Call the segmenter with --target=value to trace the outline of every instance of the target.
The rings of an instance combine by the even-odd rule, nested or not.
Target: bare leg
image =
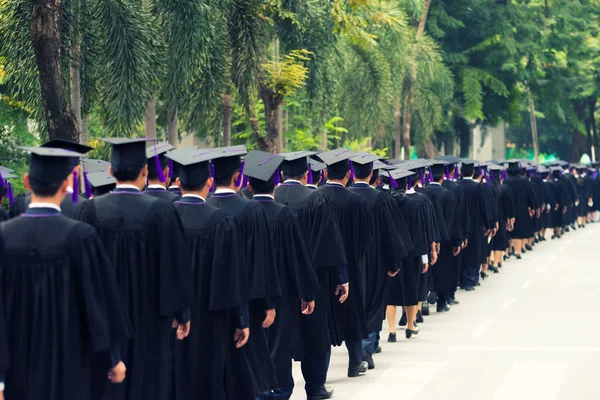
[[[395,322],[397,307],[395,306],[387,306],[386,313],[386,315],[388,323],[389,332],[391,333],[395,333],[396,331],[396,320]]]
[[[417,309],[418,306],[408,306],[406,307],[407,321],[407,328],[411,330],[415,330],[414,322],[416,321]]]

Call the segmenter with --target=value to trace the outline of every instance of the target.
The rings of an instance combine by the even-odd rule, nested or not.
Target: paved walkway
[[[405,340],[403,331],[399,330],[397,343],[387,343],[387,323],[382,333],[383,352],[375,357],[376,369],[359,378],[346,379],[347,357],[345,347],[334,348],[328,382],[336,391],[335,399],[356,400],[369,399],[436,400],[538,400],[600,400],[600,314],[597,308],[600,298],[600,224],[593,224],[566,235],[559,241],[548,239],[518,261],[513,258],[496,274],[487,279],[473,292],[458,291],[457,298],[461,303],[445,314],[432,313],[421,326],[421,331],[417,339]],[[292,400],[305,399],[302,377],[299,366],[294,364],[296,387]]]

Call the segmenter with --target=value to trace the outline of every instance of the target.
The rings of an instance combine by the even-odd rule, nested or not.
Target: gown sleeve
[[[308,237],[306,243],[312,253],[315,267],[316,269],[327,268],[335,268],[340,266],[347,265],[347,261],[342,236],[332,208],[329,202],[323,195],[318,192],[314,192],[309,200],[311,204],[305,209],[300,211],[302,214],[301,218],[305,223]]]
[[[77,254],[75,266],[77,286],[80,290],[81,306],[81,318],[89,336],[92,349],[96,353],[108,350],[115,344],[123,341],[131,337],[132,330],[126,306],[123,300],[114,275],[114,270],[98,236],[90,226],[85,228],[74,229],[75,236],[80,238],[72,241],[78,244],[74,250]]]
[[[4,377],[10,365],[9,347],[8,344],[6,332],[6,326],[3,315],[3,306],[0,302],[0,382],[4,382]]]

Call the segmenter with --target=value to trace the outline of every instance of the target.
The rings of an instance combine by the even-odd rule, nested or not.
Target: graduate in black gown
[[[78,187],[79,179],[81,175],[81,168],[79,164],[79,159],[73,160],[73,169],[72,174],[69,178],[69,184],[67,188],[67,193],[61,205],[62,214],[70,218],[75,218],[79,205],[87,199],[80,194]],[[59,139],[53,139],[41,146],[45,148],[54,148],[67,150],[85,154],[91,150],[91,147],[68,141]],[[16,196],[14,202],[9,211],[10,218],[14,218],[27,210],[28,206],[31,201],[31,192],[25,192]]]
[[[286,157],[260,151],[253,151],[245,158],[244,173],[249,178],[248,187],[253,195],[253,200],[261,204],[265,210],[267,216],[273,244],[272,248],[279,273],[282,295],[276,302],[276,320],[268,329],[267,333],[271,355],[277,373],[278,383],[273,389],[264,393],[261,397],[266,400],[288,398],[289,394],[282,388],[290,386],[288,381],[292,375],[292,361],[295,335],[299,328],[301,319],[313,313],[315,306],[315,294],[320,289],[314,268],[312,256],[307,249],[306,235],[294,209],[274,201],[275,186],[280,178],[279,166]]]
[[[125,366],[121,360],[118,343],[131,335],[131,327],[115,279],[110,261],[95,230],[90,226],[62,215],[60,205],[66,194],[74,163],[82,154],[55,148],[26,148],[31,154],[29,173],[24,176],[25,185],[32,193],[29,207],[22,215],[0,225],[0,313],[4,320],[0,326],[0,375],[4,375],[6,399],[33,400],[84,400],[97,398],[108,376],[112,385],[125,379]],[[8,369],[6,362],[11,359]]]
[[[167,178],[170,174],[170,164],[166,154],[174,148],[172,145],[167,142],[161,142],[146,148],[146,154],[148,169],[148,183],[143,193],[169,202],[173,202],[180,198],[179,196],[167,190]],[[183,152],[187,152],[185,149]]]
[[[230,244],[242,248],[245,254],[244,261],[248,276],[250,301],[249,306],[250,322],[249,326],[251,334],[247,344],[239,351],[233,353],[232,368],[236,385],[238,399],[252,399],[277,385],[277,378],[271,358],[265,329],[271,326],[276,318],[275,303],[281,294],[277,268],[272,250],[273,246],[267,218],[264,208],[259,203],[248,200],[238,194],[242,183],[243,165],[241,156],[247,154],[244,145],[212,149],[216,192],[207,200],[208,204],[226,211],[233,215],[240,231],[240,242]]]
[[[552,207],[551,216],[551,226],[554,230],[552,237],[552,239],[560,238],[563,232],[563,228],[565,224],[565,217],[568,209],[569,199],[567,185],[562,178],[562,168],[557,166],[551,168],[550,198]]]
[[[366,200],[361,196],[346,189],[346,185],[351,177],[351,165],[349,159],[357,155],[348,149],[337,149],[317,154],[327,166],[326,174],[328,183],[318,189],[330,202],[337,220],[344,243],[344,247],[348,264],[349,284],[350,295],[345,302],[336,304],[340,311],[341,321],[335,321],[336,325],[341,327],[341,338],[345,343],[349,354],[348,377],[356,377],[367,371],[368,363],[362,361],[362,340],[368,336],[364,302],[364,290],[361,277],[361,270],[366,267],[366,255],[374,237],[374,223]]]
[[[498,219],[497,201],[489,179],[487,168],[489,164],[485,163],[479,163],[478,167],[475,170],[474,179],[480,183],[483,188],[485,197],[485,205],[487,208],[492,220],[492,228],[490,228],[490,232],[486,235],[480,258],[481,268],[480,275],[482,279],[488,278],[488,268],[492,251],[491,241],[496,234],[499,226]]]
[[[192,330],[186,340],[175,342],[175,400],[184,400],[205,398],[219,400],[235,399],[236,393],[231,362],[232,354],[245,345],[249,337],[248,288],[247,275],[242,248],[231,244],[240,242],[240,233],[231,214],[206,203],[206,198],[213,183],[210,167],[210,153],[198,155],[201,151],[192,152],[172,151],[168,156],[178,166],[179,176],[175,181],[181,186],[183,195],[175,204],[184,226],[186,239],[189,248],[195,298],[191,311],[191,319],[198,328]]]
[[[469,242],[462,252],[462,258],[461,275],[460,280],[462,288],[468,291],[473,291],[479,280],[479,273],[481,261],[482,248],[487,245],[487,236],[494,227],[494,222],[489,207],[485,204],[486,200],[486,195],[483,186],[478,182],[473,179],[475,168],[475,161],[471,160],[463,160],[461,170],[464,178],[457,183],[463,188],[470,217]]]
[[[365,268],[361,270],[361,276],[366,317],[367,321],[368,337],[362,341],[363,349],[363,361],[367,361],[369,369],[374,369],[375,365],[372,357],[376,350],[385,313],[385,286],[388,276],[393,277],[398,273],[403,259],[407,257],[409,249],[403,239],[408,236],[406,226],[392,197],[386,192],[377,190],[374,185],[378,179],[378,171],[373,169],[375,161],[380,160],[379,156],[368,153],[360,153],[351,159],[355,176],[353,185],[349,190],[365,198],[372,216],[374,225],[374,240],[367,251]],[[408,244],[412,247],[412,241]]]
[[[108,193],[113,190],[116,186],[116,181],[114,177],[107,171],[105,172],[100,172],[92,173],[88,174],[88,180],[92,188],[92,196],[89,198],[95,198],[103,195]]]
[[[498,220],[498,229],[491,241],[491,245],[493,254],[492,261],[490,268],[494,273],[498,273],[500,268],[502,268],[503,253],[509,246],[509,233],[512,229],[512,223],[514,219],[514,210],[512,197],[512,193],[509,187],[503,184],[503,175],[505,170],[503,166],[497,165],[489,165],[489,174],[491,185],[495,195]]]
[[[310,181],[306,183],[306,187],[314,190],[326,183],[324,175],[324,170],[326,169],[326,165],[323,163],[318,161],[311,158],[310,166],[310,171],[311,177]]]
[[[172,352],[173,324],[177,331],[178,338],[183,340],[190,332],[189,308],[192,304],[191,273],[187,245],[179,216],[173,204],[141,193],[147,179],[146,138],[133,139],[115,138],[104,140],[112,144],[112,161],[111,174],[116,178],[116,188],[109,194],[84,202],[80,208],[78,218],[96,228],[111,260],[122,295],[133,324],[134,336],[132,340],[121,342],[121,354],[128,367],[128,377],[124,385],[109,387],[104,398],[108,400],[162,400],[171,394]]]
[[[301,362],[301,368],[306,383],[305,388],[308,399],[325,399],[333,397],[333,389],[325,386],[331,353],[331,344],[337,345],[341,332],[335,321],[341,320],[340,311],[335,303],[346,299],[348,287],[348,278],[346,257],[342,238],[330,203],[321,192],[310,187],[320,180],[324,164],[308,158],[313,152],[303,151],[283,154],[287,159],[281,164],[284,180],[275,190],[275,201],[292,208],[297,212],[299,222],[303,225],[308,248],[318,277],[320,289],[315,296],[316,307],[313,313],[301,319],[294,351],[294,359]],[[280,393],[291,396],[294,386],[291,375],[287,387],[278,388]],[[341,291],[343,296],[335,295]]]
[[[1,306],[0,308],[0,400],[4,400],[5,376],[6,372],[10,365],[9,351],[6,336],[6,325],[3,316],[3,311]]]
[[[167,189],[169,192],[174,194],[180,197],[182,196],[182,191],[178,185],[176,183],[179,176],[179,166],[171,161],[169,163],[169,185]]]
[[[4,201],[8,198],[10,204],[14,203],[14,198],[11,184],[8,180],[18,177],[8,171],[10,170],[0,167],[0,222],[7,221],[10,217],[9,212],[3,208]]]
[[[532,184],[527,178],[523,176],[523,171],[518,160],[514,160],[509,162],[505,184],[512,189],[513,197],[513,202],[515,209],[515,222],[513,231],[511,233],[511,244],[514,248],[517,259],[521,258],[522,249],[524,248],[526,240],[533,236],[533,229],[532,218],[535,214],[537,205],[535,195]]]
[[[426,228],[422,221],[428,219],[422,214],[428,211],[423,207],[423,203],[415,197],[407,197],[406,193],[410,187],[410,181],[416,174],[408,169],[393,169],[388,172],[389,176],[383,175],[383,180],[389,182],[390,193],[396,204],[411,236],[412,248],[400,269],[400,273],[393,277],[389,277],[386,299],[386,315],[390,332],[387,341],[393,343],[397,341],[396,328],[396,312],[397,306],[403,306],[403,323],[406,327],[405,333],[407,340],[420,332],[416,323],[419,298],[420,281],[429,268],[429,253],[431,248]]]

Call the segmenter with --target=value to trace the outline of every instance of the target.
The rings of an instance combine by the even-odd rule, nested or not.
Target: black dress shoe
[[[334,394],[334,390],[325,386],[320,387],[315,393],[311,394],[307,394],[307,400],[319,400],[328,399],[332,398]]]
[[[491,269],[493,273],[499,273],[499,272],[498,268],[494,266],[490,266],[490,270]]]
[[[482,271],[480,273],[481,278],[484,279],[488,277],[488,274]]]
[[[367,352],[364,350],[363,349],[362,358],[363,362],[366,362],[368,365],[368,369],[374,369],[375,367],[374,361],[372,355]]]
[[[477,282],[476,286],[481,286],[481,282]]]
[[[498,268],[502,268],[502,263],[498,263],[497,269]]]
[[[423,314],[418,309],[416,319],[416,323],[424,323]]]
[[[436,304],[436,303],[438,299],[437,292],[430,292],[427,300],[429,304]]]
[[[403,313],[401,317],[398,325],[402,327],[407,325],[407,318],[406,313]]]
[[[525,247],[527,250],[528,251],[532,251],[533,249],[530,245],[526,245]]]
[[[364,361],[357,367],[355,368],[349,368],[348,371],[347,376],[351,378],[353,377],[357,377],[367,372],[368,368],[368,363]]]
[[[521,255],[516,255],[517,260],[521,260],[522,259]]]
[[[388,340],[386,340],[390,343],[395,343],[397,340],[396,334],[395,332],[391,332],[390,334],[389,332]]]
[[[450,311],[450,307],[446,304],[440,304],[438,303],[437,307],[436,305],[436,310],[438,313],[442,312],[446,312]]]
[[[377,346],[376,350],[375,351],[376,354],[378,354],[382,352],[382,350],[381,346]]]
[[[410,339],[413,335],[414,336],[418,335],[419,331],[418,329],[416,330],[412,330],[407,328],[405,331],[405,333],[406,339]]]
[[[542,241],[546,241],[546,238],[543,236],[541,236],[540,239]]]
[[[461,303],[458,300],[454,299],[450,299],[448,302],[448,304],[453,305],[457,305]]]
[[[473,291],[476,289],[472,286],[465,286],[463,289],[466,291]]]
[[[429,314],[430,316],[429,308],[429,304],[427,300],[422,303],[422,315],[428,316]]]

